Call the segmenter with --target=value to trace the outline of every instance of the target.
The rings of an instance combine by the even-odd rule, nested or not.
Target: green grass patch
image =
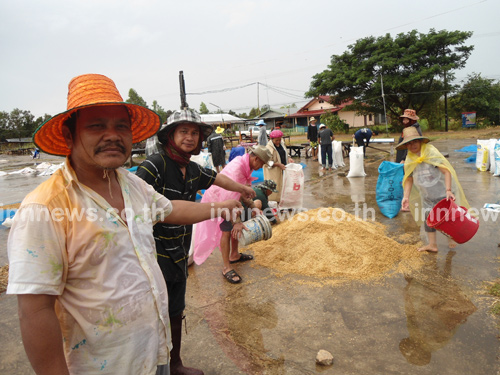
[[[491,313],[495,315],[496,316],[500,316],[500,302],[496,302],[491,309]]]
[[[489,294],[498,297],[500,297],[500,283],[498,282],[497,282],[490,287],[488,291]]]

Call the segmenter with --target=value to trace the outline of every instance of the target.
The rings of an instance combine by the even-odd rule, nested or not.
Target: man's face
[[[64,135],[69,148],[71,149],[71,157],[74,162],[83,166],[94,168],[107,169],[115,169],[123,165],[127,160],[130,154],[132,147],[132,136],[130,119],[127,109],[123,106],[118,105],[114,106],[102,106],[80,109],[77,117],[74,135],[70,134],[65,127]]]
[[[413,140],[409,142],[407,147],[409,151],[415,154],[419,154],[420,152],[422,143],[420,139],[416,139],[418,140]]]
[[[183,151],[188,153],[194,150],[197,146],[199,142],[200,134],[200,128],[198,125],[187,123],[181,123],[175,128],[174,133],[173,140],[175,145]]]
[[[410,124],[411,120],[408,118],[404,117],[402,121],[403,125],[408,126]]]
[[[253,170],[257,170],[263,167],[264,163],[263,161],[254,154],[252,154],[249,159],[250,167]]]

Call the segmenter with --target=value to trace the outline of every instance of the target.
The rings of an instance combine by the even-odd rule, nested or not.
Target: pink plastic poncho
[[[223,218],[217,218],[204,221],[197,224],[194,239],[194,243],[193,258],[196,264],[200,265],[204,262],[216,247],[219,247],[222,233],[219,226]],[[227,164],[225,168],[220,173],[225,175],[235,181],[242,184],[250,186],[252,181],[258,179],[251,176],[252,171],[249,161],[249,154],[237,157]],[[240,200],[240,193],[226,190],[213,184],[205,193],[202,198],[201,202],[219,202],[230,199]]]

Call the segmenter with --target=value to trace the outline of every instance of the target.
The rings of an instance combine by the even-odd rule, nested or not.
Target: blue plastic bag
[[[402,182],[404,175],[404,165],[397,163],[387,161],[383,161],[378,168],[379,175],[376,187],[376,201],[383,215],[389,218],[396,217],[401,208],[401,203],[404,193]]]

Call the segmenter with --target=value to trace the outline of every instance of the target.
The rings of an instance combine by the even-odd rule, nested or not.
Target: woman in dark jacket
[[[418,122],[419,118],[416,114],[416,111],[411,109],[405,109],[403,115],[399,116],[402,121],[404,128],[411,126],[415,127],[419,134],[419,135],[423,135],[422,134],[421,128]],[[404,163],[407,155],[407,150],[405,149],[403,150],[397,150],[396,157],[396,163]],[[400,144],[403,140],[403,132],[399,139],[398,144]]]

